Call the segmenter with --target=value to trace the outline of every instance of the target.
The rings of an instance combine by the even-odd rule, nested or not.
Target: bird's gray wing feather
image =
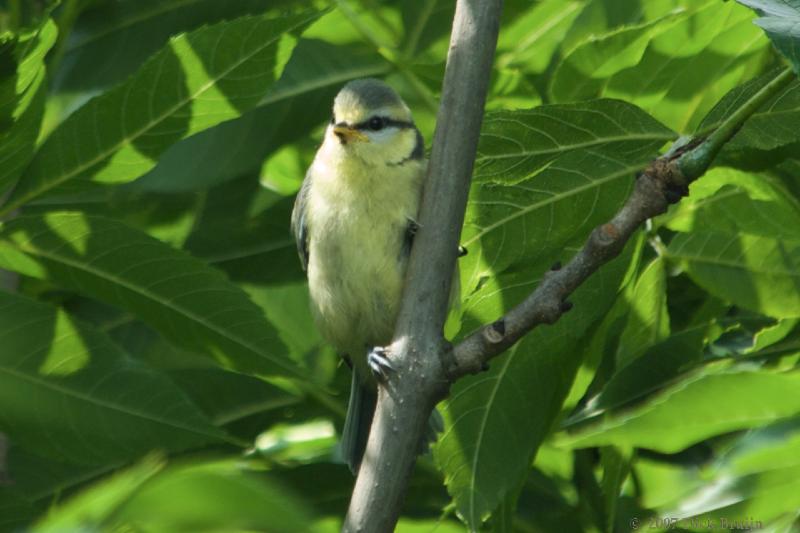
[[[308,194],[310,189],[312,178],[311,172],[307,172],[300,189],[296,197],[291,219],[291,229],[296,241],[297,248],[303,270],[307,269],[309,257],[308,236],[308,228],[306,218],[306,210],[308,199]]]

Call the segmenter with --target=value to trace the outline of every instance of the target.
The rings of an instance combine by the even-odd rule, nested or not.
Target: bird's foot
[[[389,372],[394,371],[394,368],[388,358],[388,349],[381,347],[374,347],[369,352],[367,356],[367,362],[373,374],[378,381],[384,382],[388,380]]]

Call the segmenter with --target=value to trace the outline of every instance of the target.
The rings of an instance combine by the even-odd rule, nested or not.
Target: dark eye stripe
[[[383,127],[394,127],[402,129],[412,128],[415,127],[412,122],[397,120],[387,117],[380,117],[383,121]],[[371,118],[358,124],[354,125],[354,129],[361,130],[371,130],[370,121],[373,117],[369,117]]]

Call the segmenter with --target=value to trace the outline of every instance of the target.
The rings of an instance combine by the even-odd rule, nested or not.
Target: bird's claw
[[[369,352],[367,356],[367,362],[373,374],[378,381],[384,382],[388,380],[389,372],[394,371],[394,369],[387,356],[389,351],[385,348],[379,347],[374,347]]]

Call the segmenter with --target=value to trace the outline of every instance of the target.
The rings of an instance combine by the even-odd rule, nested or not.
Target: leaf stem
[[[697,147],[687,152],[678,159],[678,167],[688,183],[704,174],[722,148],[739,130],[748,118],[756,112],[763,104],[774,96],[794,79],[795,75],[791,68],[787,67],[772,80],[763,87],[726,119]]]

